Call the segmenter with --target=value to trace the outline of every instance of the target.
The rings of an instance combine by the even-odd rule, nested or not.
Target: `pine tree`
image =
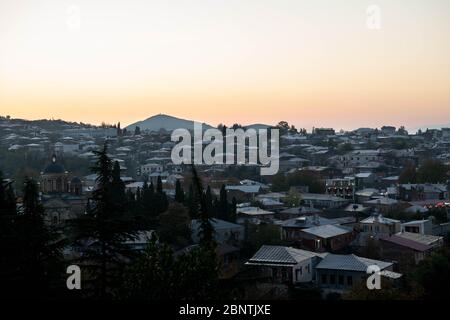
[[[185,197],[183,188],[179,180],[176,181],[175,194],[175,201],[179,202],[180,203],[184,203]]]
[[[123,256],[124,252],[123,242],[134,238],[134,223],[124,213],[124,204],[119,202],[122,201],[114,198],[120,188],[117,179],[117,170],[113,170],[112,163],[107,154],[107,145],[105,144],[104,148],[100,151],[96,151],[97,161],[92,171],[97,174],[97,188],[94,190],[92,198],[93,202],[93,207],[88,213],[77,220],[75,225],[77,233],[78,240],[84,241],[88,239],[93,239],[97,244],[84,249],[82,262],[84,267],[88,272],[88,277],[92,291],[94,297],[104,298],[112,296],[116,293],[115,290],[120,284],[124,261]]]

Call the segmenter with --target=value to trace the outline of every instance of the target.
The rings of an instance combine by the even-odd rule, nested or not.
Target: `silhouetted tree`
[[[98,175],[96,180],[97,186],[93,193],[92,198],[93,205],[91,210],[75,221],[75,229],[80,246],[88,239],[95,241],[90,247],[83,247],[83,256],[80,261],[87,272],[88,283],[87,288],[94,297],[104,298],[113,296],[117,291],[120,286],[125,254],[123,243],[128,240],[133,239],[134,235],[134,223],[124,213],[122,209],[123,204],[114,198],[117,191],[117,173],[114,169],[111,161],[107,154],[107,146],[106,143],[101,151],[96,151],[97,160],[95,165],[91,170]]]
[[[176,181],[175,196],[175,201],[179,202],[180,203],[184,203],[185,197],[183,188],[179,180]]]
[[[38,187],[34,180],[26,178],[23,193],[23,213],[17,216],[14,221],[15,247],[17,249],[15,277],[17,281],[14,286],[18,295],[39,298],[52,296],[52,290],[58,286],[57,280],[61,280],[62,270],[62,258],[61,251],[64,244],[59,235],[54,231],[45,225],[44,218],[44,208],[39,199]]]

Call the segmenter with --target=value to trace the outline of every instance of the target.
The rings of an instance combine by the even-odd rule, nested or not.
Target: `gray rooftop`
[[[304,250],[293,248],[292,247],[278,246],[263,245],[247,263],[248,264],[281,264],[294,265],[301,261],[315,257],[324,255]]]
[[[325,225],[317,226],[305,229],[302,231],[311,234],[318,237],[326,239],[326,238],[330,238],[352,232],[352,229],[346,227],[335,225],[330,225]]]
[[[393,264],[392,263],[360,257],[352,254],[348,255],[327,254],[323,259],[316,267],[316,269],[323,269],[342,270],[353,271],[366,272],[368,266],[373,265],[379,266],[381,270],[385,269]]]

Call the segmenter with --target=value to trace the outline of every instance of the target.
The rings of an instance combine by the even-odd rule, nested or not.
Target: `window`
[[[352,276],[347,276],[347,284],[348,286],[352,286],[353,284],[353,280]]]
[[[335,279],[336,281],[335,277],[336,279],[335,275],[330,275],[330,284],[334,284],[336,283]]]
[[[321,277],[321,282],[322,284],[326,284],[327,282],[327,275],[326,274],[322,274]]]
[[[344,276],[343,275],[339,275],[338,278],[338,284],[340,285],[344,285]]]

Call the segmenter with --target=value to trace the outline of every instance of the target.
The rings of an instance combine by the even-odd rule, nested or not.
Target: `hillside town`
[[[365,287],[368,266],[378,266],[382,287],[398,293],[398,298],[419,298],[438,294],[428,282],[421,283],[416,275],[448,246],[450,227],[450,128],[420,130],[413,133],[402,127],[360,128],[350,131],[338,131],[332,128],[296,128],[283,120],[274,127],[280,131],[279,172],[272,176],[261,176],[256,164],[196,164],[194,178],[192,166],[173,163],[171,155],[175,142],[170,139],[172,131],[177,124],[191,130],[187,121],[178,123],[176,118],[164,115],[151,117],[152,126],[146,126],[145,121],[122,128],[120,124],[96,126],[53,120],[30,121],[0,117],[0,167],[3,189],[12,188],[18,215],[24,211],[26,199],[22,187],[27,179],[35,180],[38,190],[38,201],[42,203],[45,225],[66,240],[72,237],[69,225],[92,210],[100,174],[92,170],[104,146],[124,189],[128,211],[141,219],[134,237],[122,243],[129,252],[144,252],[153,240],[167,244],[175,257],[202,244],[201,232],[202,224],[197,202],[195,181],[197,174],[203,189],[200,199],[210,214],[219,265],[219,279],[230,287],[231,297],[239,299],[294,299],[298,298],[337,299],[365,299],[371,294]],[[62,250],[65,261],[72,261],[97,245],[96,239],[91,237],[75,243],[67,242]],[[266,125],[243,126],[235,124],[232,129],[268,129]],[[420,290],[410,289],[412,279],[422,286]],[[227,128],[220,123],[218,129],[223,131]]]

